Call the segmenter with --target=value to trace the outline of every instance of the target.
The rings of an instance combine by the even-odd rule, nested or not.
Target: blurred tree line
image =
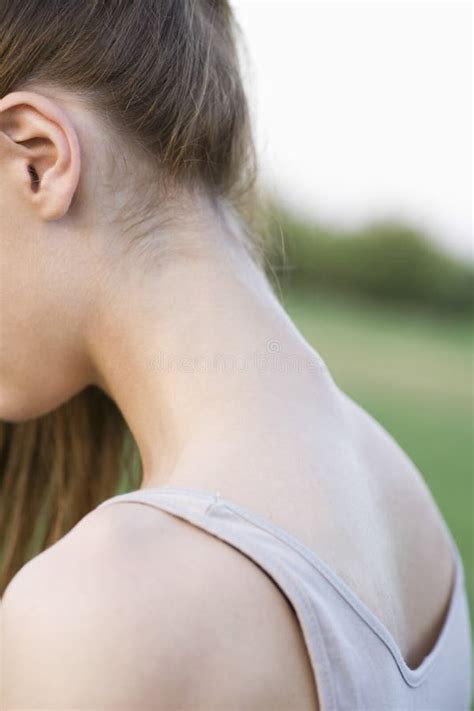
[[[270,278],[274,275],[283,289],[321,289],[368,297],[379,302],[395,302],[462,314],[473,313],[474,265],[457,259],[444,252],[416,229],[395,221],[375,221],[359,230],[343,231],[321,226],[315,222],[306,221],[288,212],[271,200],[267,200],[265,210],[265,230],[268,243]]]

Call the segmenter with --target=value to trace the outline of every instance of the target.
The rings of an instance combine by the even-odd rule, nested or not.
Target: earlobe
[[[27,197],[31,205],[45,221],[60,219],[67,213],[79,183],[81,161],[79,139],[74,126],[65,112],[53,101],[37,92],[11,92],[0,101],[0,132],[10,143],[10,155],[17,159],[22,189],[27,189]]]

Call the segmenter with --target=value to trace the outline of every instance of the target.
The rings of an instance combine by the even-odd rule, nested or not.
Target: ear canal
[[[35,192],[38,192],[40,180],[37,172],[33,165],[29,164],[28,167],[28,171],[30,175],[31,179],[32,190]]]

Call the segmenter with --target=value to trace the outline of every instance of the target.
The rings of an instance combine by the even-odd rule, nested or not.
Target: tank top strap
[[[302,567],[302,561],[294,560],[291,552],[276,538],[264,529],[253,526],[233,510],[227,501],[221,498],[219,493],[204,492],[184,487],[163,487],[157,489],[146,489],[115,496],[105,501],[97,507],[98,509],[115,503],[139,503],[161,509],[196,526],[235,548],[249,558],[266,572],[284,595],[294,610],[303,634],[305,644],[308,652],[320,700],[324,694],[324,711],[332,711],[336,709],[329,665],[317,616],[307,593],[304,574],[297,574],[295,568],[298,564]]]
[[[311,664],[322,711],[333,711],[350,708],[363,710],[376,709],[462,709],[467,711],[472,690],[469,621],[462,563],[457,546],[448,529],[456,564],[456,573],[449,608],[440,634],[434,647],[415,670],[407,665],[396,642],[387,628],[339,576],[311,549],[285,530],[244,507],[221,497],[219,493],[178,486],[162,486],[117,495],[103,502],[97,508],[120,502],[139,503],[163,510],[204,530],[242,553],[268,574],[293,608],[301,630]]]

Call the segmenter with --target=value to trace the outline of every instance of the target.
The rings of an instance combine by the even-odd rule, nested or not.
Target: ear
[[[54,101],[38,93],[27,91],[11,92],[0,100],[0,149],[13,163],[14,169],[13,176],[18,179],[18,186],[23,196],[44,221],[60,219],[67,213],[79,182],[81,160],[79,139],[75,128],[68,116]]]

